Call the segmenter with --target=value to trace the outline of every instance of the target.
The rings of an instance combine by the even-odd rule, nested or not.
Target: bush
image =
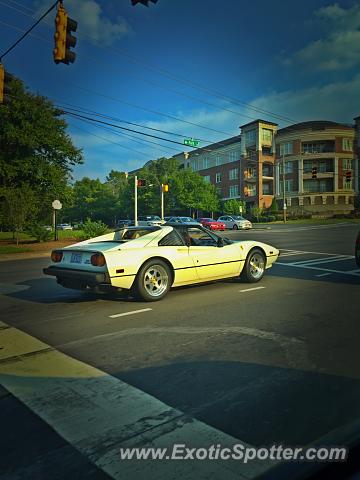
[[[49,241],[52,237],[53,235],[52,231],[47,230],[45,227],[39,224],[32,224],[27,228],[26,233],[31,236],[35,238],[37,242],[45,241]]]
[[[82,239],[85,240],[105,234],[108,230],[108,229],[107,225],[100,221],[92,221],[88,219],[83,225],[82,228],[83,232]]]

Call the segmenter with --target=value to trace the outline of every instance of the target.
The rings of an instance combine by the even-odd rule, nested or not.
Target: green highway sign
[[[199,141],[193,138],[187,138],[189,139],[184,139],[184,145],[195,147],[197,147],[199,145]]]

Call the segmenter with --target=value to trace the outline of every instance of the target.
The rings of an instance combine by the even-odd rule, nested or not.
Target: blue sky
[[[158,0],[157,4],[131,6],[131,0],[63,0],[70,16],[78,21],[76,62],[70,66],[54,64],[52,58],[54,13],[50,14],[16,49],[3,59],[4,67],[22,79],[31,90],[44,94],[59,104],[88,109],[126,121],[202,139],[201,146],[239,133],[239,126],[258,117],[278,122],[281,127],[297,121],[324,119],[350,123],[360,112],[360,3],[351,1],[331,2],[320,0],[291,1],[187,0]],[[179,145],[122,131],[110,131],[67,117],[70,133],[76,146],[83,148],[85,164],[74,169],[74,178],[85,176],[103,179],[111,169],[128,171],[140,166],[150,159],[168,156],[187,149]],[[0,0],[0,48],[3,52],[21,33],[18,29],[26,29],[53,2],[45,0]],[[182,137],[167,135],[116,122],[120,125],[182,142]],[[254,107],[288,118],[292,121],[256,111]],[[124,133],[134,135],[137,139],[125,137]],[[149,144],[147,139],[160,145]]]

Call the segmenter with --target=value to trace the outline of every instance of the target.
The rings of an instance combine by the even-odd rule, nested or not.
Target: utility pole
[[[134,177],[134,222],[135,226],[138,226],[138,221],[137,216],[138,218],[137,209],[137,197],[138,179],[136,175]]]
[[[162,183],[160,187],[161,203],[161,220],[164,220],[164,186]]]
[[[283,176],[283,220],[285,224],[286,222],[286,211],[287,207],[286,202],[286,194],[285,187],[286,183],[285,178],[285,160],[284,149],[283,151],[282,158]]]

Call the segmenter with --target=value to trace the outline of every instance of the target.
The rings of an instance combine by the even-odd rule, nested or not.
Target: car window
[[[190,246],[212,246],[216,247],[217,246],[217,242],[215,238],[211,235],[203,230],[195,227],[196,228],[189,228],[187,232],[190,240]]]
[[[184,242],[180,236],[176,231],[177,230],[174,230],[168,234],[159,241],[158,245],[161,246],[183,246],[185,242]]]

